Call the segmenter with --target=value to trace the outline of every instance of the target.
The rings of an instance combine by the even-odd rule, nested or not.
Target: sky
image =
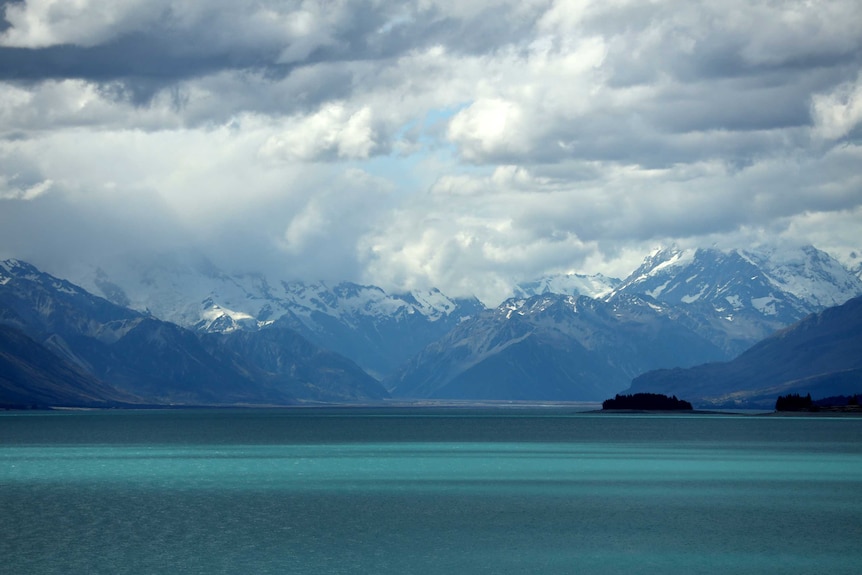
[[[451,296],[476,295],[491,305],[504,299],[514,283],[553,273],[601,273],[622,278],[658,245],[744,247],[766,243],[813,244],[852,264],[862,251],[862,4],[857,0],[784,1],[472,0],[209,0],[205,2],[154,0],[0,0],[0,210],[0,257],[18,257],[58,274],[74,265],[138,251],[200,250],[224,270],[237,273],[261,271],[282,279],[359,281],[398,291],[436,287]]]

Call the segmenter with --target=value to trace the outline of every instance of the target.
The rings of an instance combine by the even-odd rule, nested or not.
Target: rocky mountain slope
[[[59,357],[17,329],[0,323],[0,408],[30,408],[57,405],[95,407],[107,407],[119,405],[133,405],[143,400],[122,392],[100,381],[76,365]]]
[[[814,398],[862,393],[862,297],[857,297],[841,305],[807,317],[801,321],[774,334],[755,345],[730,362],[706,364],[687,369],[658,370],[646,373],[634,379],[629,391],[675,394],[700,405],[752,405],[771,408],[778,396],[790,393],[811,394]]]
[[[258,274],[231,275],[220,270],[203,256],[189,252],[145,256],[129,256],[104,262],[100,267],[81,269],[73,279],[88,290],[113,302],[196,331],[226,333],[239,329],[256,330],[275,323],[296,331],[316,344],[351,358],[365,370],[379,377],[386,375],[430,343],[441,337],[461,321],[485,308],[477,299],[450,299],[435,289],[404,294],[390,294],[378,287],[345,282],[332,285],[322,282],[281,281]]]
[[[723,356],[721,350],[689,328],[690,321],[671,307],[634,296],[621,295],[608,302],[581,297],[548,294],[525,299],[513,299],[457,327],[444,338],[432,344],[394,376],[385,381],[393,395],[401,397],[480,399],[600,400],[626,387],[631,378],[654,366],[689,365]]]
[[[707,249],[689,250],[668,249],[654,252],[635,272],[600,300],[553,294],[511,299],[497,308],[461,325],[418,355],[386,382],[393,394],[402,397],[593,400],[607,397],[626,388],[632,378],[649,369],[692,366],[697,363],[730,359],[767,335],[829,305],[839,304],[862,292],[862,282],[830,256],[810,246],[798,249],[749,251]]]
[[[232,404],[237,403],[293,403],[299,401],[376,399],[387,395],[382,387],[352,362],[338,355],[325,352],[283,327],[273,326],[255,333],[254,338],[264,341],[275,337],[292,341],[294,346],[282,345],[277,351],[278,369],[255,363],[257,357],[241,353],[232,347],[233,340],[222,341],[117,305],[89,293],[77,286],[44,273],[24,262],[9,260],[0,263],[0,323],[17,329],[59,358],[125,394],[132,394],[152,403]]]

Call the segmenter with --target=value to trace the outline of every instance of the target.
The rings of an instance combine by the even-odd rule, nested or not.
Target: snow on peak
[[[500,313],[506,317],[506,319],[511,319],[513,314],[524,315],[523,309],[527,301],[525,298],[510,298],[502,303],[497,309],[499,314]]]
[[[457,304],[437,290],[417,291],[404,294],[389,294],[379,287],[343,282],[331,288],[324,282],[309,283],[295,281],[282,283],[283,291],[283,304],[298,315],[307,317],[316,312],[344,319],[356,316],[390,316],[419,314],[433,321],[457,309]]]
[[[426,290],[417,290],[409,294],[415,304],[416,309],[421,313],[433,320],[457,310],[458,306],[454,301],[446,296],[437,289],[433,288]]]
[[[252,328],[272,322],[288,314],[309,325],[315,324],[319,314],[332,317],[348,325],[355,325],[366,318],[389,319],[417,315],[432,321],[445,317],[459,309],[459,304],[434,289],[403,294],[390,294],[378,287],[346,282],[331,284],[326,282],[274,281],[261,274],[227,274],[208,261],[193,254],[187,257],[139,257],[119,258],[80,270],[74,281],[89,291],[117,303],[187,327],[212,331],[229,331],[239,327]]]
[[[659,276],[674,276],[673,271],[684,267],[690,264],[695,260],[699,250],[693,249],[681,249],[674,246],[664,248],[658,248],[645,258],[642,264],[604,298],[608,301],[618,294],[640,284],[653,283]],[[651,297],[658,299],[670,283],[670,279],[649,289],[645,293]]]
[[[761,269],[772,284],[782,291],[789,293],[810,305],[821,308],[839,305],[862,292],[862,280],[828,254],[810,245],[792,248],[771,247],[756,251],[750,250],[740,250],[740,255]]]
[[[697,250],[693,249],[681,249],[674,246],[667,248],[661,248],[655,251],[644,260],[643,264],[624,281],[625,284],[638,283],[650,277],[653,277],[664,271],[674,268],[682,267],[692,262],[695,258]]]
[[[20,260],[12,258],[13,259],[0,260],[0,277],[5,279],[4,284],[13,277],[32,277],[36,276],[40,273],[36,268],[29,264]]]
[[[680,250],[673,248],[654,251],[611,297],[624,293],[638,293],[675,304],[710,303],[718,309],[725,309],[728,304],[735,310],[749,309],[761,315],[791,321],[793,317],[843,303],[852,297],[862,294],[862,282],[834,258],[812,246],[792,247],[772,247],[749,248],[745,250],[708,248]]]
[[[227,333],[239,329],[244,325],[255,327],[260,327],[262,322],[257,322],[253,316],[247,313],[225,308],[215,303],[210,297],[202,302],[201,320],[195,326],[196,329],[206,331]]]
[[[514,292],[516,297],[529,297],[551,293],[555,294],[579,296],[581,295],[597,299],[601,298],[609,294],[622,282],[618,279],[605,276],[601,274],[589,275],[571,272],[564,274],[548,275],[534,281],[521,283],[515,286]]]
[[[653,264],[647,275],[656,275],[664,270],[671,268],[680,268],[694,261],[697,251],[694,249],[687,249],[681,250],[677,248],[670,248],[670,249],[659,251],[652,260]]]

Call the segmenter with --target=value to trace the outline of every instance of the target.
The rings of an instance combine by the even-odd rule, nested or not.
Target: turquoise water
[[[21,413],[0,415],[0,572],[9,574],[90,573],[315,573],[469,574],[578,573],[858,573],[862,562],[862,418],[579,414],[556,410],[331,410]]]

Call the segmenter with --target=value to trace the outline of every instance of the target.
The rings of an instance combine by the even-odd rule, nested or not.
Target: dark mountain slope
[[[244,356],[231,349],[230,342],[239,339],[227,337],[220,346],[206,340],[208,334],[197,334],[173,324],[113,304],[74,285],[44,273],[24,262],[10,260],[0,263],[0,323],[19,329],[38,344],[92,378],[100,380],[125,393],[140,396],[151,403],[211,404],[262,403],[287,404],[302,400],[348,401],[385,395],[385,390],[371,378],[344,358],[321,350],[289,330],[278,330],[289,343],[281,351],[282,361],[292,369],[292,374],[275,374],[253,363],[262,356]],[[296,397],[291,390],[310,393]],[[258,336],[263,341],[271,335]],[[299,379],[289,379],[298,373]]]
[[[670,307],[642,297],[621,295],[608,302],[582,297],[546,294],[522,300],[509,300],[500,306],[458,326],[444,338],[429,346],[387,382],[395,396],[421,398],[574,400],[600,400],[625,388],[635,375],[659,366],[686,365],[723,357],[721,350],[691,330],[687,319]]]
[[[270,393],[287,395],[313,401],[354,401],[377,400],[385,398],[388,394],[382,385],[347,358],[316,346],[292,330],[275,327],[271,327],[256,331],[239,330],[221,334],[205,334],[200,337],[211,354],[224,359],[236,370],[255,381],[261,382]]]
[[[678,395],[700,404],[752,403],[772,404],[777,396],[793,392],[810,393],[815,397],[852,394],[862,391],[862,297],[857,297],[844,304],[810,316],[799,322],[772,335],[729,362],[702,365],[689,369],[659,370],[643,374],[633,380],[630,392],[653,392]]]
[[[75,365],[58,357],[17,329],[10,326],[0,325],[0,407],[43,407],[54,406],[77,407],[106,407],[141,402],[138,398],[118,391],[98,380]]]

